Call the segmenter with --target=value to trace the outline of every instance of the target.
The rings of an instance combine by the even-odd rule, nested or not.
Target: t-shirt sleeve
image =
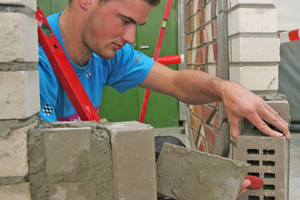
[[[154,61],[150,58],[144,54],[140,52],[133,49],[131,45],[126,44],[121,50],[117,51],[115,58],[111,60],[111,67],[106,85],[111,86],[119,92],[122,93],[139,85],[142,83],[148,74],[152,66]]]
[[[39,73],[40,89],[40,99],[41,109],[39,115],[39,117],[44,119],[46,121],[57,121],[55,110],[55,105],[57,100],[58,90],[58,80],[46,56],[41,46],[39,48],[39,55],[40,53],[39,60],[38,69]]]

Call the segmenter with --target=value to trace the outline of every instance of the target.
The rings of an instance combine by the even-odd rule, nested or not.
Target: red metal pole
[[[154,61],[157,61],[159,56],[160,51],[166,26],[170,11],[172,3],[172,0],[168,0],[166,6],[165,10],[161,27],[157,43],[156,48],[154,54],[154,58],[153,56]],[[144,122],[144,120],[147,108],[150,95],[150,90],[146,90],[143,102],[139,119],[139,122]]]
[[[184,55],[182,54],[180,55],[176,55],[161,57],[158,58],[157,62],[162,63],[160,64],[167,65],[176,64],[183,63],[184,61]]]
[[[82,121],[94,121],[99,122],[100,118],[97,112],[89,98],[86,92],[78,78],[68,59],[59,43],[41,9],[37,9],[36,16],[38,23],[38,36],[40,45],[42,46],[54,71],[62,86],[66,92],[75,109],[79,116]]]

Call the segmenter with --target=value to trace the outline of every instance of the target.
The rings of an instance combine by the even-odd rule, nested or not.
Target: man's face
[[[139,25],[145,24],[148,18],[148,16],[152,7],[146,1],[142,0],[112,0],[105,2],[99,4],[96,0],[93,4],[90,14],[85,23],[86,25],[82,33],[82,39],[84,43],[91,51],[104,58],[109,59],[114,57],[117,50],[122,48],[126,43],[133,44],[135,40],[136,26]]]

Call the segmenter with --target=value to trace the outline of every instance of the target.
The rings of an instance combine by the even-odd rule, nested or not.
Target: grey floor
[[[289,200],[300,200],[300,148],[300,133],[292,133],[292,137],[290,145],[290,173],[289,192]],[[179,138],[184,144],[186,141],[183,127],[175,127],[173,128],[158,128],[154,129],[155,133],[155,135],[172,135]]]

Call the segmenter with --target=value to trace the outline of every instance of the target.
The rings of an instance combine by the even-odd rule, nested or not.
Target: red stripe
[[[157,61],[158,62],[164,65],[168,65],[181,63],[182,62],[181,59],[181,55],[175,55],[171,56],[159,57]]]
[[[290,41],[300,40],[298,39],[300,39],[299,36],[298,31],[299,33],[299,29],[295,30],[293,30],[289,32],[289,37]]]

